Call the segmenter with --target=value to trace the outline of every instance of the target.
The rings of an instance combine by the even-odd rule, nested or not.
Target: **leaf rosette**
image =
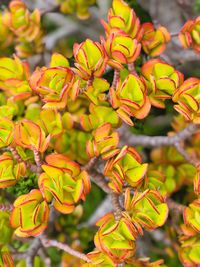
[[[171,99],[175,91],[183,82],[183,74],[176,70],[170,65],[158,59],[152,59],[147,62],[142,66],[141,71],[142,76],[145,84],[147,88],[150,99],[152,105],[159,108],[165,108],[165,103],[164,103],[166,99]]]
[[[109,59],[108,64],[115,69],[121,69],[123,68],[123,64],[127,64],[135,62],[135,60],[139,57],[141,49],[141,45],[136,39],[132,39],[130,36],[123,32],[118,31],[120,32],[111,33],[106,39],[102,38],[102,43],[106,51],[107,55]]]
[[[15,144],[24,148],[32,149],[40,152],[44,152],[48,147],[50,140],[50,136],[49,134],[46,138],[45,133],[41,127],[37,124],[29,120],[23,119],[15,124],[14,133],[14,140]]]
[[[6,52],[4,51],[10,47],[13,43],[14,39],[14,35],[13,34],[6,25],[3,24],[3,14],[4,13],[0,12],[0,42],[1,54],[3,54],[2,51]]]
[[[133,196],[131,196],[131,192],[130,189],[126,189],[125,196],[124,206],[126,211],[127,211],[132,220],[134,224],[138,229],[138,231],[142,233],[141,228],[142,227],[143,227],[148,230],[153,230],[163,225],[165,222],[167,218],[168,214],[168,207],[163,198],[158,191],[148,189],[143,192],[135,192]]]
[[[133,187],[137,187],[142,182],[147,171],[148,164],[141,164],[141,158],[137,151],[133,148],[131,147],[125,146],[119,151],[118,155],[108,160],[105,166],[104,172],[105,176],[109,177],[110,180],[109,185],[115,192],[120,193],[122,192],[123,186],[127,183]]]
[[[198,233],[200,233],[200,199],[195,199],[190,205],[189,203],[189,207],[185,208],[184,212],[183,213],[184,222],[185,224],[190,226],[192,229]]]
[[[142,36],[142,31],[140,25],[140,21],[138,17],[136,15],[133,9],[129,7],[127,3],[121,0],[115,0],[113,1],[112,2],[112,8],[109,9],[108,14],[108,23],[107,23],[103,20],[101,21],[105,29],[107,37],[113,32],[122,31],[132,38],[138,40],[139,42]]]
[[[190,47],[196,51],[198,54],[200,51],[200,16],[199,16],[194,20],[188,20],[184,25],[181,30],[179,34],[179,39],[181,43],[184,48],[190,48]]]
[[[86,196],[90,190],[90,180],[87,172],[80,169],[80,165],[72,161],[64,155],[60,154],[51,154],[46,157],[47,164],[42,165],[42,169],[45,171],[40,176],[38,181],[39,187],[45,199],[48,203],[53,201],[54,208],[62,213],[66,213],[65,214],[73,212],[76,203],[80,200],[85,200]]]
[[[26,62],[22,62],[19,58],[15,56],[14,59],[6,57],[4,57],[0,58],[0,88],[5,92],[6,96],[11,98],[15,101],[23,99],[26,99],[32,95],[31,89],[29,85],[28,80],[30,76],[29,64]]]
[[[200,263],[200,257],[199,253],[200,247],[200,235],[198,234],[194,235],[196,236],[182,236],[180,239],[181,243],[181,247],[179,250],[179,257],[181,261],[185,267],[189,266],[190,267],[198,267],[198,266]]]
[[[67,101],[70,97],[74,100],[78,94],[79,86],[79,82],[76,78],[74,72],[69,68],[61,66],[47,68],[45,67],[38,69],[31,75],[30,80],[30,85],[33,91],[40,95],[44,103],[43,109],[63,109],[67,106]]]
[[[129,74],[122,83],[120,79],[117,84],[116,90],[113,88],[110,89],[110,101],[112,105],[112,107],[117,110],[116,111],[120,118],[128,124],[133,126],[133,123],[131,119],[130,120],[130,116],[134,117],[138,119],[142,119],[146,117],[150,111],[151,106],[149,98],[147,95],[147,91],[144,82],[139,78],[132,74]]]
[[[55,110],[54,110],[45,109],[40,112],[40,119],[38,122],[38,123],[44,131],[45,131],[46,135],[50,135],[53,137],[55,137],[59,135],[63,132],[62,118],[60,113]]]
[[[9,6],[9,10],[6,11],[3,17],[3,23],[8,26],[9,29],[15,33],[18,37],[23,38],[28,41],[30,42],[37,38],[38,35],[40,34],[41,28],[40,13],[38,9],[36,9],[30,14],[24,2],[20,0],[14,0],[10,2]]]
[[[57,1],[60,5],[60,10],[65,14],[71,14],[76,13],[77,17],[82,20],[88,19],[90,16],[89,8],[96,3],[96,0],[57,0]]]
[[[97,157],[101,155],[104,160],[106,160],[112,157],[120,151],[117,148],[119,141],[119,136],[117,132],[113,132],[111,124],[107,123],[100,127],[95,130],[92,134],[93,136],[92,140],[88,140],[87,143],[86,150],[87,148],[87,153],[90,158]]]
[[[94,239],[95,244],[98,249],[109,256],[114,262],[119,263],[125,262],[124,260],[133,256],[135,252],[135,236],[136,234],[135,229],[131,222],[128,219],[122,218],[118,221],[116,221],[114,215],[111,213],[104,215],[100,220],[97,221],[96,225],[100,227],[95,236]]]
[[[28,194],[25,194],[17,198],[14,203],[14,208],[12,212],[10,220],[11,224],[12,227],[16,229],[15,232],[16,235],[22,237],[37,236],[41,234],[47,227],[49,218],[49,214],[50,210],[46,201],[45,202],[40,191],[36,189],[33,189],[35,190],[31,190]]]
[[[35,53],[41,53],[44,47],[43,42],[43,31],[41,25],[41,18],[40,11],[36,8],[31,14],[26,6],[24,2],[20,0],[14,0],[9,3],[9,9],[4,12],[2,20],[4,25],[11,31],[13,32],[14,36],[16,36],[16,43],[15,49],[19,57],[28,57]]]
[[[142,25],[143,33],[142,42],[141,40],[143,51],[144,49],[145,53],[153,57],[158,56],[164,52],[166,48],[166,44],[170,41],[170,34],[166,28],[162,26],[161,26],[156,29],[154,27],[152,23],[145,23],[143,24]]]
[[[26,175],[26,167],[24,162],[19,163],[15,163],[12,157],[10,156],[5,153],[1,155],[0,156],[0,188],[6,188],[15,185],[20,178]]]
[[[186,80],[185,80],[183,84],[179,87],[177,89],[174,93],[172,100],[176,103],[178,104],[173,107],[177,110],[177,111],[183,115],[187,121],[192,121],[193,123],[200,124],[200,96],[199,98],[200,90],[200,79],[196,78],[190,78]]]
[[[107,63],[107,59],[106,54],[103,47],[100,43],[87,39],[87,40],[83,42],[80,44],[74,44],[73,50],[75,59],[76,61],[75,66],[78,68],[73,70],[81,77],[81,78],[85,80],[89,80],[92,77],[101,77],[103,74],[105,70]]]
[[[106,101],[106,96],[105,92],[108,91],[110,86],[106,79],[99,78],[94,78],[93,82],[92,82],[91,86],[87,86],[86,90],[84,92],[85,96],[86,95],[90,102],[96,105],[99,105]]]

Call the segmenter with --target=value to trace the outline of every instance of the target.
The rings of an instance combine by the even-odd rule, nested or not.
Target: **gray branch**
[[[38,251],[41,247],[42,245],[40,237],[38,237],[34,239],[28,250],[26,254],[26,267],[34,267],[34,258]]]
[[[154,136],[138,135],[132,134],[127,128],[123,127],[120,128],[119,131],[124,142],[128,145],[139,145],[147,147],[166,146],[170,145],[174,145],[190,137],[198,128],[198,126],[193,124],[191,124],[186,127],[186,128],[175,135],[173,136]]]

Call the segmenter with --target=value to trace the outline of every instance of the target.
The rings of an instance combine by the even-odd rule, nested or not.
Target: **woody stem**
[[[119,195],[117,193],[113,192],[111,194],[112,204],[114,211],[114,213],[116,221],[119,221],[121,217],[121,213],[122,211],[119,201]]]
[[[38,151],[34,148],[33,147],[34,158],[37,166],[40,167],[41,167],[42,163],[42,162],[39,151]]]
[[[114,75],[112,84],[112,88],[115,89],[116,89],[117,83],[120,77],[120,71],[117,69],[114,70]]]
[[[170,33],[171,37],[177,37],[179,34],[179,32],[174,32]]]
[[[42,239],[41,240],[44,247],[55,247],[66,252],[67,253],[71,255],[81,259],[88,263],[92,262],[91,261],[86,255],[80,252],[73,249],[66,244],[59,242],[55,240],[47,239],[46,237],[42,237]]]
[[[134,63],[129,63],[128,65],[128,69],[130,73],[136,76],[138,76],[137,72],[136,72]]]
[[[14,158],[19,162],[23,162],[23,161],[18,152],[16,149],[16,148],[9,146],[8,148],[11,152]]]
[[[5,204],[1,203],[0,206],[0,211],[12,211],[13,209],[13,205],[11,204]]]

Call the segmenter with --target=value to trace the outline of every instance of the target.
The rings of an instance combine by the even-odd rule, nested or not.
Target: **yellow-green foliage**
[[[0,209],[0,266],[11,267],[15,264],[6,246],[12,248],[13,252],[24,252],[23,238],[38,237],[43,247],[37,251],[42,254],[45,246],[51,246],[52,242],[41,238],[40,234],[51,235],[52,228],[58,240],[71,243],[72,249],[53,241],[53,246],[57,246],[85,261],[74,261],[63,254],[61,266],[104,267],[119,267],[121,263],[126,267],[164,267],[163,260],[155,257],[153,262],[147,257],[137,257],[138,238],[142,243],[146,240],[143,235],[150,237],[153,230],[166,224],[161,231],[168,242],[178,253],[180,260],[185,267],[200,267],[200,163],[200,134],[198,128],[200,121],[200,79],[193,77],[185,79],[182,73],[173,66],[156,57],[163,53],[172,37],[166,28],[162,26],[156,27],[150,22],[142,24],[133,9],[123,0],[113,0],[108,15],[107,21],[101,20],[106,33],[97,41],[88,39],[73,45],[73,59],[69,60],[59,53],[52,53],[49,64],[43,67],[41,62],[38,66],[33,66],[32,57],[28,62],[21,59],[40,53],[49,54],[43,43],[44,32],[42,28],[41,12],[37,9],[30,12],[22,0],[12,0],[6,9],[0,11],[0,53],[14,47],[17,54],[10,57],[6,55],[0,58],[0,187],[2,194]],[[130,125],[133,131],[141,131],[140,126],[144,128],[155,114],[160,116],[160,109],[164,109],[171,114],[177,112],[181,114],[174,118],[169,136],[146,137],[140,136],[141,140],[150,140],[150,142],[139,142],[140,148],[132,147],[131,142],[137,144],[138,136],[126,135]],[[94,245],[92,249],[92,238],[87,236],[90,252],[86,255],[80,254],[82,242],[86,235],[80,219],[89,206],[93,213],[104,195],[101,188],[113,198],[110,204],[112,210],[97,221],[98,230],[93,236]],[[200,17],[186,22],[178,36],[184,48],[192,48],[196,53],[200,53]],[[87,19],[90,14],[90,7],[96,4],[96,0],[57,0],[60,10],[66,14],[75,14],[82,19]],[[187,142],[183,142],[189,135],[186,128],[191,122],[194,136]],[[35,258],[35,266],[46,266],[43,257]],[[169,257],[176,257],[175,252],[168,248],[161,251]],[[178,198],[183,195],[183,203],[176,203],[174,208],[171,203]],[[56,262],[57,252],[50,249],[47,254],[55,256],[55,265],[61,265]],[[150,146],[166,146],[152,149],[142,149],[146,144]],[[183,219],[172,213],[174,209],[183,214]],[[13,200],[13,207],[6,210],[8,200]],[[158,117],[150,127],[157,129]],[[16,260],[16,266],[24,266],[25,262]],[[133,65],[143,61],[139,68]],[[93,182],[97,184],[101,189],[95,189]],[[168,141],[159,143],[162,138]],[[29,188],[24,192],[25,184]],[[181,232],[179,242],[177,236]]]

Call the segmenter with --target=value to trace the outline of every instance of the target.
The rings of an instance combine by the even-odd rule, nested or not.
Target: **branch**
[[[120,220],[121,216],[122,209],[119,202],[119,194],[118,194],[114,192],[111,193],[112,205],[114,210],[115,220],[118,221]]]
[[[94,169],[89,170],[89,173],[92,177],[92,181],[98,185],[103,191],[109,194],[113,191],[109,188],[109,187],[106,181],[105,182],[105,178],[103,174],[98,172],[97,170],[93,168]]]
[[[32,164],[28,162],[26,162],[27,164],[27,168],[29,168],[31,172],[38,174],[40,174],[42,172],[42,168],[39,166]]]
[[[180,213],[184,213],[183,212],[186,207],[186,206],[176,202],[170,198],[168,199],[167,200],[167,204],[169,208],[169,209],[174,210]]]
[[[88,263],[92,262],[91,261],[86,255],[80,252],[73,249],[66,244],[59,242],[58,241],[49,239],[45,237],[42,237],[41,241],[44,247],[55,247],[66,252],[67,253],[73,256],[81,259]]]
[[[182,143],[178,142],[174,144],[174,145],[177,150],[185,159],[187,161],[196,167],[199,163],[199,161],[191,156],[184,148],[181,144]]]
[[[45,247],[41,247],[38,252],[38,254],[43,260],[45,267],[51,267],[51,260],[48,255],[45,249],[43,248]]]
[[[78,225],[78,229],[81,229],[85,227],[89,227],[94,226],[99,219],[107,213],[111,212],[112,210],[112,206],[110,205],[111,201],[111,196],[109,193],[106,197],[99,205],[95,210],[94,212],[91,216],[87,221],[82,223]]]
[[[34,258],[38,251],[42,245],[40,237],[36,238],[35,238],[29,248],[26,254],[26,267],[34,267]]]
[[[11,204],[5,204],[1,203],[0,206],[0,211],[12,211],[13,209],[13,205]]]
[[[12,252],[12,256],[14,260],[24,260],[22,259],[26,258],[26,256],[27,256],[25,252]]]
[[[89,80],[88,80],[85,88],[80,89],[80,94],[83,94],[86,90],[87,92],[87,90],[91,85],[92,87],[93,79],[94,81],[94,76],[91,76]]]
[[[84,166],[83,167],[82,169],[86,171],[90,171],[96,164],[98,160],[98,157],[93,157],[95,158],[90,159],[88,163]]]
[[[114,75],[112,84],[112,88],[116,89],[117,83],[120,77],[120,71],[118,69],[114,69]]]
[[[135,69],[135,67],[134,63],[129,63],[128,65],[128,69],[130,73],[131,74],[132,74],[138,77],[138,75]]]
[[[181,215],[182,217],[183,212],[186,207],[186,206],[183,205],[174,201],[174,200],[170,198],[166,200],[168,206],[170,210],[172,215],[171,218],[171,225],[176,231],[180,236],[182,233],[182,231],[180,227],[179,226],[179,222],[178,224],[179,219],[179,215]]]
[[[34,159],[38,168],[41,168],[42,162],[40,155],[40,152],[38,151],[34,148],[33,147]]]
[[[173,136],[151,136],[139,135],[135,135],[129,132],[127,133],[128,130],[123,127],[120,130],[121,136],[123,136],[124,134],[126,144],[131,145],[139,145],[151,147],[159,146],[163,146],[174,145],[174,146],[179,142],[188,138],[198,129],[198,125],[190,124],[184,129],[175,135]]]
[[[87,170],[92,177],[92,181],[98,185],[102,190],[111,196],[111,200],[113,208],[116,221],[120,221],[122,209],[119,202],[119,195],[110,189],[105,179],[105,176],[101,173],[97,171],[94,167],[98,159],[99,158],[93,158],[87,163],[83,169]]]
[[[24,162],[26,164],[21,157],[15,147],[8,146],[8,151],[9,149],[15,159],[19,162]]]
[[[179,34],[179,32],[174,32],[170,33],[171,37],[177,37]]]
[[[60,10],[60,9],[59,5],[53,5],[45,9],[41,9],[40,12],[41,15],[44,15],[51,12],[59,12]]]
[[[35,173],[39,173],[37,174],[41,173],[41,165],[37,165],[37,166],[28,162],[23,160],[19,154],[16,148],[14,147],[9,146],[8,149],[12,154],[12,155],[14,158],[15,159],[20,163],[23,162],[26,166],[29,169],[33,172]],[[38,156],[39,152],[35,151],[37,152],[34,152],[34,156],[36,159],[36,156],[38,161]],[[41,161],[40,162],[41,164]]]
[[[38,253],[40,248],[42,248],[43,243],[44,235],[41,235],[39,236],[34,239],[33,240],[28,250],[23,254],[25,254],[26,262],[26,267],[34,267],[34,258],[37,254]],[[50,218],[51,217],[53,217],[51,212]],[[21,256],[20,254],[19,257]]]
[[[91,159],[86,165],[82,167],[82,169],[87,171],[88,172],[91,177],[92,175],[92,181],[96,184],[106,193],[111,193],[112,191],[109,187],[106,181],[105,182],[105,177],[102,173],[98,172],[95,168],[95,166],[98,160],[98,157],[95,157]]]

